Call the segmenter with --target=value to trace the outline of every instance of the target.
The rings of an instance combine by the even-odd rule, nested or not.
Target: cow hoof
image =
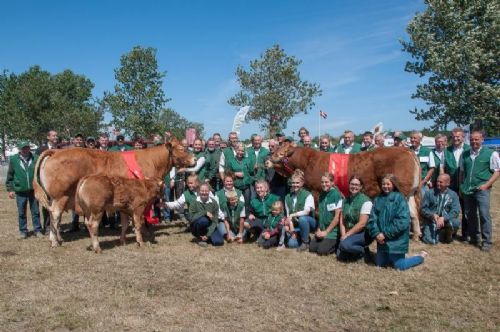
[[[120,246],[125,246],[126,245],[126,241],[124,240],[120,240],[119,243]]]
[[[138,242],[137,241],[137,246],[140,248],[144,247],[144,243]]]
[[[54,240],[51,244],[51,248],[56,248],[61,246],[61,243],[57,241],[54,242]]]
[[[102,254],[102,250],[99,246],[98,248],[95,248],[94,250],[96,254]]]

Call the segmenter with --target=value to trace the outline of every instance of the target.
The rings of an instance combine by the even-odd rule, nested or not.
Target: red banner
[[[348,188],[348,172],[349,154],[330,153],[329,165],[328,172],[334,175],[334,180],[335,184],[341,193],[346,197],[347,197],[349,193]]]

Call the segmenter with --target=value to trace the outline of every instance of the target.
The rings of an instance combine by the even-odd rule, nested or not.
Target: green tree
[[[74,74],[71,70],[67,70],[60,74],[53,75],[37,66],[35,66],[17,76],[13,74],[9,75],[4,74],[1,79],[2,85],[0,96],[0,115],[2,119],[0,128],[7,140],[27,139],[38,144],[43,142],[48,131],[53,129],[59,132],[62,138],[68,138],[79,132],[88,135],[95,135],[99,129],[102,118],[102,111],[98,110],[92,100],[92,94],[93,83],[83,76]]]
[[[112,114],[113,118],[111,124],[118,128],[128,135],[137,134],[146,137],[161,131],[162,127],[160,122],[160,118],[165,104],[169,100],[165,97],[162,87],[163,79],[166,74],[159,71],[156,56],[156,50],[152,48],[143,48],[139,46],[135,46],[130,52],[122,56],[120,62],[120,67],[115,70],[115,77],[117,81],[113,93],[106,92],[103,99],[104,108]]]
[[[427,102],[429,109],[411,109],[417,120],[434,120],[434,129],[444,129],[451,120],[459,125],[467,125],[479,120],[486,124],[486,129],[492,132],[498,132],[500,126],[499,97],[500,59],[498,37],[498,28],[500,21],[500,3],[495,0],[462,1],[454,0],[425,0],[427,7],[423,13],[417,13],[408,26],[409,41],[401,41],[404,51],[411,55],[412,61],[406,62],[405,71],[425,77],[426,82],[418,85],[412,98],[420,98]]]
[[[160,123],[161,127],[159,132],[163,133],[168,130],[174,136],[178,138],[184,137],[186,129],[191,127],[196,129],[199,136],[203,138],[204,131],[204,127],[202,123],[191,122],[173,110],[169,108],[162,110],[159,123]]]
[[[315,104],[313,100],[315,96],[320,96],[322,92],[318,84],[310,83],[301,79],[298,67],[302,62],[293,56],[288,56],[279,45],[275,45],[265,51],[259,59],[251,61],[249,71],[245,70],[242,66],[238,66],[236,74],[241,90],[228,100],[228,104],[239,107],[252,106],[246,117],[247,122],[253,120],[259,122],[259,126],[271,136],[276,132],[286,127],[288,121],[294,116],[301,113],[307,113]]]

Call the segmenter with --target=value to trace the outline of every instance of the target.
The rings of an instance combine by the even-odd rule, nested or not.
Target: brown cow
[[[90,149],[73,148],[62,150],[47,150],[39,158],[35,167],[35,178],[33,182],[36,197],[42,206],[46,207],[51,213],[50,239],[53,247],[59,246],[62,241],[59,229],[59,225],[62,213],[70,209],[74,209],[74,201],[76,189],[79,180],[85,176],[92,175],[102,175],[127,177],[128,167],[121,152],[109,152]],[[162,178],[173,166],[180,167],[187,167],[195,164],[195,157],[184,151],[183,147],[175,139],[166,144],[142,150],[135,150],[135,159],[143,175],[148,178]]]
[[[120,240],[121,244],[125,244],[125,236],[128,225],[128,216],[132,217],[135,230],[136,240],[140,247],[143,245],[142,231],[144,224],[144,211],[148,205],[156,198],[160,197],[163,183],[159,180],[155,180],[147,179],[143,180],[135,179],[129,179],[121,177],[110,177],[103,175],[91,175],[83,178],[79,181],[76,192],[75,203],[75,211],[80,215],[84,216],[86,225],[89,231],[93,248],[96,253],[102,252],[98,240],[98,228],[104,212],[110,215],[116,211],[120,211],[121,225],[121,233]]]
[[[380,193],[379,179],[389,173],[394,174],[399,181],[399,189],[409,200],[414,236],[420,235],[420,227],[418,217],[418,206],[420,195],[420,165],[413,152],[405,148],[390,147],[392,148],[380,148],[373,151],[354,154],[349,154],[347,179],[354,174],[360,176],[364,183],[364,192],[373,199]],[[276,171],[287,178],[296,169],[301,169],[304,173],[305,186],[312,192],[317,200],[321,191],[321,175],[329,170],[329,163],[330,153],[317,151],[311,148],[302,148],[288,142],[286,142],[275,151],[270,160]]]

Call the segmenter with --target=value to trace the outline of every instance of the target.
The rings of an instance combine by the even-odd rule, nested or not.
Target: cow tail
[[[40,169],[43,162],[49,157],[57,152],[54,150],[45,150],[40,156],[37,161],[35,165],[34,174],[34,178],[32,183],[34,191],[35,196],[39,203],[41,205],[50,211],[50,200],[49,196],[47,192],[43,186],[40,180]]]
[[[80,189],[87,178],[88,177],[85,177],[79,180],[75,193],[75,213],[85,218],[85,216],[81,205],[79,192],[80,190]]]

